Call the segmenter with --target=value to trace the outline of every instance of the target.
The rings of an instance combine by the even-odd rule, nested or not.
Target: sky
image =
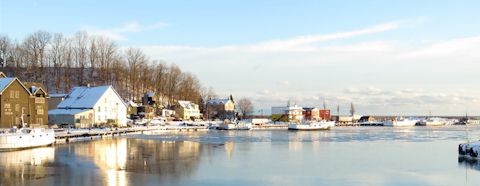
[[[0,33],[20,40],[29,34],[39,30],[70,35],[82,30],[92,35],[102,35],[116,41],[122,48],[135,47],[142,48],[151,59],[175,63],[183,69],[196,75],[205,87],[213,87],[219,96],[227,97],[231,93],[237,100],[244,97],[252,99],[258,113],[269,113],[271,106],[284,106],[289,101],[298,105],[322,107],[323,102],[336,113],[336,106],[340,106],[340,114],[348,114],[352,101],[358,114],[375,115],[464,115],[480,115],[480,10],[480,1],[446,1],[438,0],[408,1],[371,0],[331,1],[260,0],[226,1],[135,1],[107,0],[103,1],[87,0],[80,1],[40,0],[0,0]]]

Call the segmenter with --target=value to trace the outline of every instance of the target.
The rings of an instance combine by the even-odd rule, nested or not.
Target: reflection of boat
[[[442,118],[428,118],[428,119],[417,122],[417,125],[422,126],[441,126],[446,125],[446,120]]]
[[[288,126],[288,130],[327,130],[332,128],[335,126],[335,122],[333,121],[329,121],[321,120],[323,121],[315,122],[306,123],[290,124]]]
[[[402,127],[406,127],[415,126],[418,120],[407,119],[405,118],[399,118],[401,119],[396,119],[392,121],[388,121],[384,122],[384,126]]]
[[[223,123],[219,125],[217,129],[222,130],[250,130],[252,128],[252,124],[250,123],[245,123],[242,122],[238,123]]]
[[[458,160],[459,165],[460,165],[470,168],[475,169],[480,171],[480,160],[476,159],[469,158],[463,157],[459,157]]]
[[[0,150],[11,150],[36,147],[50,145],[55,142],[54,131],[50,129],[38,128],[11,128],[11,129],[0,131]]]

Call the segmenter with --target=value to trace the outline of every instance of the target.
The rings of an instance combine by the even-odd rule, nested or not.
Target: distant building
[[[277,107],[272,107],[272,116],[271,116],[273,121],[296,122],[299,122],[303,120],[303,111],[304,111],[302,107],[298,107],[296,104],[295,106]]]
[[[362,116],[359,120],[359,122],[376,122],[377,121],[374,117],[370,116]]]
[[[30,112],[29,116],[30,120],[30,123],[34,124],[43,125],[47,125],[48,123],[48,95],[42,83],[28,82],[30,83],[25,83],[26,88],[27,87],[31,94],[29,102]]]
[[[64,100],[67,95],[67,94],[60,93],[56,93],[54,94],[49,94],[48,105],[48,110],[52,110],[57,108],[58,104]]]
[[[138,104],[132,101],[130,101],[126,103],[127,107],[127,115],[129,118],[133,118],[137,116],[138,116],[138,112],[137,110],[139,106]]]
[[[235,113],[235,103],[231,94],[227,99],[211,99],[207,101],[207,105],[206,112],[208,119],[218,119],[223,120],[227,119],[231,120],[235,119],[236,114]]]
[[[58,106],[57,109],[49,111],[49,116],[52,118],[48,121],[52,124],[63,124],[62,122],[67,121],[74,121],[74,123],[69,122],[64,124],[71,124],[86,127],[87,125],[82,122],[93,121],[87,127],[91,127],[95,125],[112,125],[122,127],[127,125],[127,106],[119,95],[112,86],[102,86],[92,87],[86,86],[88,87],[74,87],[72,90]],[[68,120],[64,118],[69,116]]]
[[[47,112],[48,104],[48,94],[44,89],[37,87],[31,87],[29,88],[17,78],[10,78],[5,76],[5,74],[0,72],[0,128],[9,128],[15,126],[19,127],[23,122],[26,126],[41,125],[46,125],[48,118]]]
[[[188,101],[179,100],[176,105],[175,107],[175,111],[177,115],[180,119],[187,120],[192,120],[201,118],[201,114],[199,109],[199,105]]]
[[[174,117],[175,115],[175,110],[166,109],[162,109],[162,113],[161,116],[164,117]]]
[[[329,110],[319,110],[319,118],[320,120],[324,120],[331,121],[331,111]]]
[[[320,120],[320,113],[318,108],[312,107],[303,107],[303,119],[306,120]]]

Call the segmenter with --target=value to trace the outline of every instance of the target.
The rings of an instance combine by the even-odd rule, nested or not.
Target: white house
[[[102,124],[113,124],[122,127],[127,125],[127,108],[122,99],[112,86],[102,86],[92,87],[86,86],[88,87],[75,87],[56,108],[56,109],[49,111],[49,116],[55,118],[56,115],[62,115],[63,121],[65,121],[65,117],[69,115],[78,121],[76,114],[83,114],[87,111],[91,110],[88,115],[93,119],[93,124],[99,125]],[[56,123],[55,119],[50,120],[50,122],[56,124],[62,124],[60,123]],[[90,118],[84,118],[89,120]]]

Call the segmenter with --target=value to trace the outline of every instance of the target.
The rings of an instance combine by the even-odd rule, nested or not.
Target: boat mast
[[[24,128],[25,127],[24,118],[24,108],[22,108],[22,111],[20,119],[21,119],[21,128]]]

